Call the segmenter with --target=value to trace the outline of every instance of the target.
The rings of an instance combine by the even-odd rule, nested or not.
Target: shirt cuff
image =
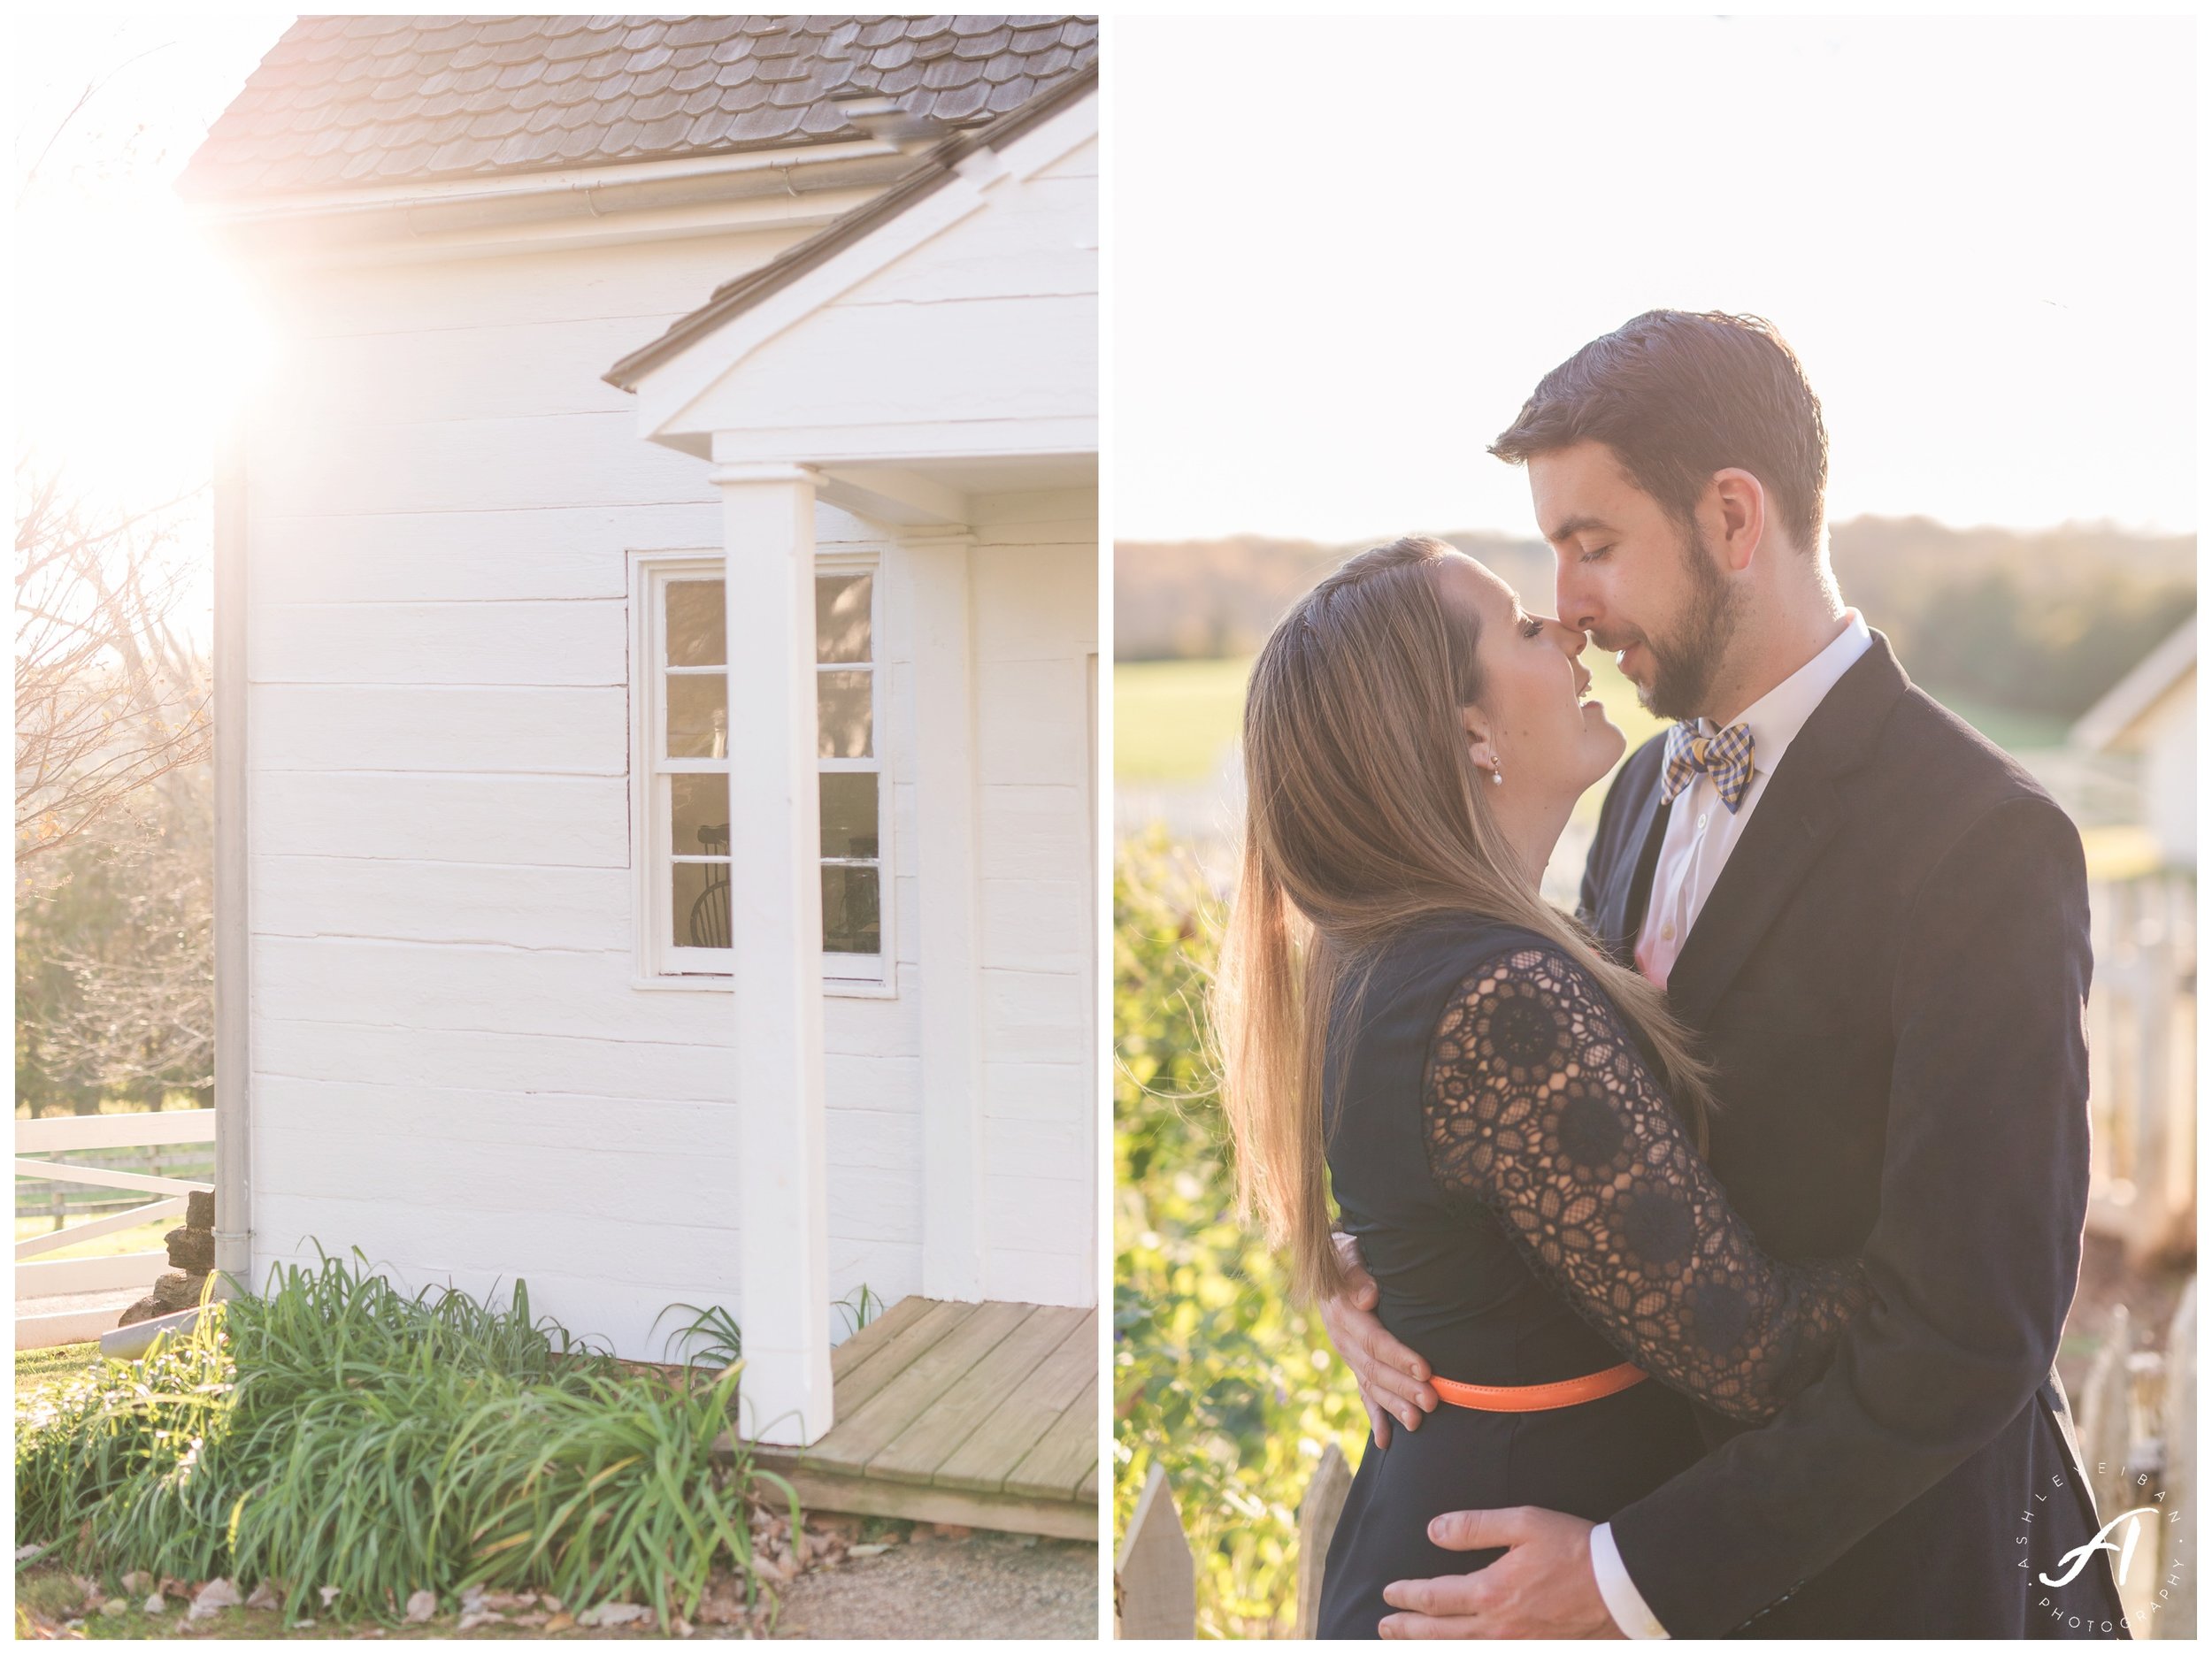
[[[1607,1522],[1594,1528],[1589,1536],[1591,1559],[1599,1593],[1617,1627],[1629,1639],[1667,1639],[1671,1636],[1654,1615],[1623,1564]]]

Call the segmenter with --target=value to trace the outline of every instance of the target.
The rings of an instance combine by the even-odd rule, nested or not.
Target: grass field
[[[2062,746],[2067,742],[2070,725],[2062,718],[2031,712],[2024,712],[1959,696],[1933,686],[1923,685],[1919,687],[1992,742],[2011,754]]]
[[[1156,784],[1202,783],[1212,777],[1228,748],[1238,739],[1249,658],[1118,663],[1114,670],[1114,774],[1117,781]]]
[[[1239,736],[1249,659],[1233,659],[1118,663],[1114,670],[1115,777],[1120,782],[1152,785],[1200,785],[1211,779]],[[1613,723],[1623,730],[1632,752],[1661,726],[1637,703],[1634,689],[1620,676],[1609,655],[1586,651],[1583,658],[1592,670],[1595,690]],[[1594,787],[1578,811],[1594,817],[1603,793]]]
[[[87,1342],[17,1352],[15,1361],[15,1389],[19,1397],[27,1391],[38,1389],[50,1382],[73,1377],[90,1368],[97,1356],[97,1342]]]
[[[1118,663],[1114,668],[1115,777],[1118,781],[1149,785],[1197,785],[1211,779],[1239,736],[1249,658]],[[1928,693],[1997,745],[2013,753],[2062,746],[2068,728],[2062,720],[1974,701],[1931,688]],[[1625,733],[1632,753],[1663,725],[1644,711],[1609,655],[1591,649],[1583,655],[1611,721]],[[1594,816],[1602,790],[1593,788],[1578,809],[1578,819]]]

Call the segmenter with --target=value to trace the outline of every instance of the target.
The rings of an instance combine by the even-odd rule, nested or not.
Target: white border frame
[[[658,862],[651,839],[655,827],[653,745],[659,659],[657,588],[665,579],[692,574],[723,579],[727,563],[720,548],[629,550],[629,780],[632,916],[635,923],[633,987],[651,990],[731,992],[732,974],[728,969],[699,969],[680,957],[695,952],[661,940],[668,932],[667,897],[657,878]],[[867,544],[818,553],[816,576],[872,573],[872,713],[878,770],[881,952],[879,956],[822,954],[824,993],[833,998],[898,999],[896,918],[897,908],[895,779],[890,755],[896,744],[887,740],[883,610],[888,546]]]

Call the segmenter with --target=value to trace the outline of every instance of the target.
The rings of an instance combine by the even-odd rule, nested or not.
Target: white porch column
[[[971,535],[954,533],[902,539],[911,571],[919,923],[919,1000],[923,1126],[923,1293],[930,1298],[978,1302],[984,1291],[981,974],[978,787],[970,582]]]
[[[813,522],[816,475],[793,465],[721,464],[710,475],[723,491],[731,776],[731,931],[735,1020],[735,1093],[738,1129],[744,1429],[768,1443],[804,1445],[818,1440],[832,1426],[825,1127]]]

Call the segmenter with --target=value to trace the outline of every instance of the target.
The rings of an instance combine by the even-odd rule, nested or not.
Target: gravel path
[[[1094,1544],[979,1531],[962,1538],[938,1538],[918,1528],[912,1540],[874,1556],[849,1559],[833,1568],[803,1575],[785,1590],[777,1636],[806,1638],[1038,1638],[1095,1640],[1098,1636],[1098,1549]]]

